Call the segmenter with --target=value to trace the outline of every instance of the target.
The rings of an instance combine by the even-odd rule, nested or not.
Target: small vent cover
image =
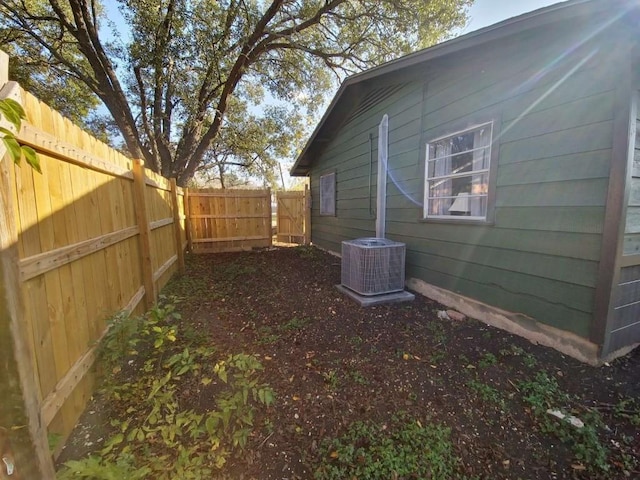
[[[404,290],[405,274],[405,244],[382,238],[362,238],[343,242],[342,243],[341,284],[346,287],[362,295],[375,295],[389,293]]]

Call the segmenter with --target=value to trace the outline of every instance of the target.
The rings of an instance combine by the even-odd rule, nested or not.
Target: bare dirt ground
[[[252,252],[189,256],[186,275],[171,282],[164,293],[179,296],[182,319],[207,337],[221,355],[243,352],[257,355],[265,368],[260,379],[275,389],[275,404],[259,410],[246,449],[227,463],[222,473],[231,479],[300,479],[325,478],[341,457],[326,443],[343,435],[357,420],[385,428],[399,412],[421,425],[430,422],[448,427],[456,463],[454,478],[511,479],[545,479],[640,478],[640,350],[597,369],[471,319],[460,321],[438,319],[437,312],[445,308],[417,294],[413,303],[362,308],[335,289],[340,280],[340,259],[314,248],[298,247]],[[95,428],[97,409],[108,417],[110,406],[101,405],[98,395],[66,447],[60,461],[76,458],[99,445],[105,433]],[[203,388],[187,389],[180,401],[203,411],[215,400]],[[584,427],[575,427],[545,412],[555,408],[584,422]]]

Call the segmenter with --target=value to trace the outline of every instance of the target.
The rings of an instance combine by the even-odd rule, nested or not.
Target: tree
[[[447,36],[451,30],[464,24],[469,0],[274,0],[267,2],[260,0],[120,0],[119,5],[131,34],[130,42],[123,46],[104,39],[104,12],[97,0],[0,0],[0,20],[4,28],[13,32],[22,50],[34,57],[37,51],[53,60],[55,74],[84,85],[100,99],[109,111],[131,155],[143,159],[148,167],[168,177],[176,177],[182,186],[193,176],[206,158],[219,160],[228,150],[225,140],[246,129],[250,116],[242,126],[238,119],[263,98],[265,91],[286,103],[298,105],[312,112],[332,84],[332,80],[431,44]]]
[[[30,36],[20,29],[0,27],[0,49],[4,50],[10,57],[10,64],[9,75],[11,79],[19,82],[22,87],[34,94],[37,98],[51,106],[76,123],[84,127],[88,127],[88,120],[100,102],[93,92],[87,88],[85,84],[66,74],[64,65],[43,49],[40,44],[30,41]],[[77,63],[82,62],[82,58],[78,55],[73,61]],[[68,34],[65,42],[72,41]]]
[[[295,147],[301,143],[300,134],[303,130],[303,116],[284,107],[271,105],[264,108],[261,116],[254,115],[238,105],[234,105],[229,109],[217,140],[205,154],[202,162],[196,171],[201,175],[206,173],[210,179],[214,179],[222,188],[250,184],[252,179],[258,178],[262,179],[264,186],[274,188],[280,183],[277,168],[279,159],[290,158],[295,154]]]

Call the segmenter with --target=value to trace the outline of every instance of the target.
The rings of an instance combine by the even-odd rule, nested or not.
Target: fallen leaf
[[[265,356],[264,359],[268,361],[273,359],[272,358],[271,356],[270,356]]]
[[[299,401],[301,397],[297,395],[293,395],[292,398],[295,401]]]
[[[329,456],[332,458],[338,458],[339,456],[338,452],[336,451],[332,451]]]
[[[575,470],[582,471],[586,470],[586,467],[584,465],[580,464],[572,464],[571,467]]]

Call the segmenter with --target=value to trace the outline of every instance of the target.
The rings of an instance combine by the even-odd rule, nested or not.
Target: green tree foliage
[[[0,126],[0,138],[13,162],[19,165],[23,157],[33,169],[41,173],[39,160],[35,151],[29,146],[20,145],[13,132],[7,128]],[[15,100],[9,98],[0,100],[0,119],[4,119],[9,122],[16,132],[20,131],[21,124],[26,115],[22,106]]]
[[[0,48],[10,55],[9,76],[12,80],[19,82],[22,87],[76,123],[85,127],[90,127],[88,120],[100,102],[93,92],[83,83],[73,76],[69,75],[64,64],[52,54],[43,49],[40,44],[31,40],[31,36],[21,29],[13,28],[4,21],[0,26]],[[73,62],[80,63],[84,61],[82,56],[63,46],[73,42],[73,38],[69,35],[63,33],[57,41],[58,45]],[[40,2],[41,6],[36,10],[37,2],[31,2],[34,9],[34,14],[45,14],[44,2]],[[53,37],[58,35],[58,31],[48,31],[48,36]]]
[[[99,0],[0,0],[0,26],[16,38],[17,52],[31,59],[41,56],[54,66],[49,74],[87,88],[103,102],[113,118],[131,156],[143,158],[147,166],[184,184],[205,164],[228,168],[234,162],[260,169],[283,150],[294,148],[300,119],[290,114],[315,111],[334,80],[444,39],[453,28],[464,25],[469,0],[274,0],[267,2],[260,0],[119,0],[119,7],[131,35],[126,44],[104,38],[107,21]],[[284,105],[279,114],[255,114],[267,91]],[[269,143],[281,142],[266,153],[264,138],[274,134]],[[255,146],[239,138],[246,135],[256,140]]]

